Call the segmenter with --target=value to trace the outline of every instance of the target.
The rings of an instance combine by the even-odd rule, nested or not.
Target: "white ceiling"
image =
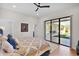
[[[36,8],[36,6],[34,4],[30,3],[0,3],[0,8],[4,8],[8,9],[22,13],[23,13],[27,15],[33,16],[37,16],[36,13],[40,14],[39,15],[39,17],[45,16],[50,14],[51,13],[64,10],[68,10],[74,8],[79,7],[79,4],[77,3],[41,3],[41,5],[50,5],[50,8],[42,8],[37,11],[39,12],[35,12]],[[16,8],[12,8],[12,5],[16,5]]]

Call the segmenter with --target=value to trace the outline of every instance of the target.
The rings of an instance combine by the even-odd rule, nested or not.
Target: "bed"
[[[18,39],[19,41],[19,46],[17,46],[17,50],[16,48],[15,52],[11,53],[6,53],[2,51],[3,52],[1,52],[3,56],[44,56],[49,55],[50,51],[50,47],[48,42],[43,39],[35,38],[26,38],[28,39],[24,38],[22,39]]]

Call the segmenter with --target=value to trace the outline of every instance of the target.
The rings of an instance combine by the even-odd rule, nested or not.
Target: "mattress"
[[[16,52],[10,53],[1,52],[1,55],[6,56],[39,56],[45,52],[51,49],[50,48],[50,47],[48,42],[43,39],[37,38],[25,38],[21,39],[17,39],[19,40],[19,44],[18,47],[17,45],[18,49],[14,51]]]

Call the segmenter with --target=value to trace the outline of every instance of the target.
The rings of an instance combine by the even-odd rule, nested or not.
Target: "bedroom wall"
[[[24,18],[26,19],[19,20],[18,19],[16,23],[15,21],[14,29],[15,27],[14,32],[15,36],[19,37],[20,38],[27,38],[31,37],[32,39],[33,35],[34,27],[36,21],[32,18]],[[28,32],[21,32],[21,23],[27,23],[28,25]]]
[[[44,21],[47,20],[48,20],[61,17],[65,16],[69,16],[72,15],[72,48],[76,49],[76,46],[79,39],[79,8],[77,8],[70,10],[66,11],[62,10],[59,12],[51,12],[53,13],[49,15],[42,18],[41,17],[41,21],[39,21],[39,23],[37,27],[38,27],[38,32],[37,36],[43,38],[44,40]]]
[[[33,37],[34,25],[36,24],[37,18],[30,16],[17,12],[6,9],[0,9],[0,26],[1,26],[5,27],[4,33],[5,31],[4,35],[7,35],[9,33],[13,34],[15,37],[21,37],[19,38],[28,37]],[[26,23],[30,26],[28,27],[29,31],[27,32],[21,32],[21,28],[20,27],[21,23]],[[2,21],[1,22],[1,20],[2,20]],[[9,21],[8,22],[8,20],[9,20]],[[7,30],[6,31],[6,29],[7,29]]]
[[[4,35],[6,35],[11,32],[10,24],[10,20],[7,20],[7,21],[4,19],[0,19],[0,28],[4,30],[3,31]]]

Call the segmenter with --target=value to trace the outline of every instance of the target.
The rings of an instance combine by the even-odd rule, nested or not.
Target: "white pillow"
[[[7,53],[11,53],[14,52],[13,46],[8,42],[5,40],[2,42],[2,49],[6,51]]]

